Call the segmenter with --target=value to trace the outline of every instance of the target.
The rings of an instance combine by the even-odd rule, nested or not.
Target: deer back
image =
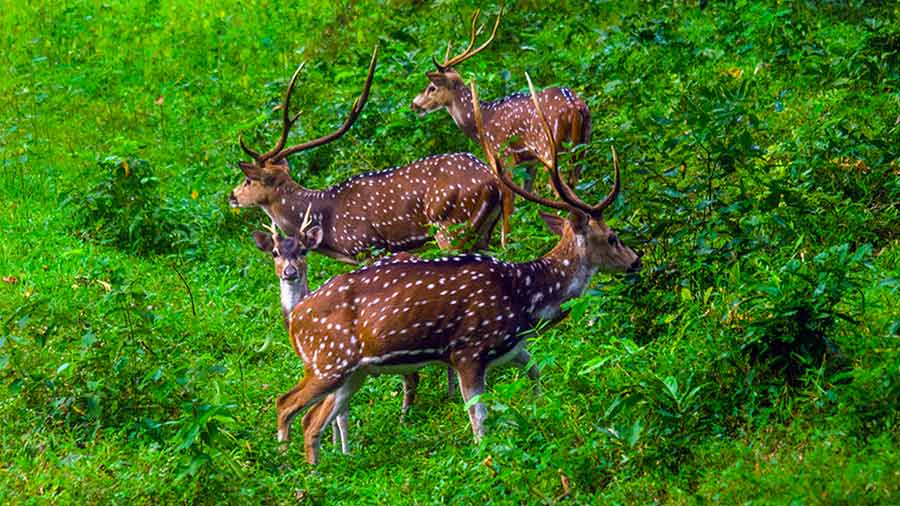
[[[504,152],[517,163],[533,160],[548,160],[550,155],[547,138],[543,130],[532,98],[526,93],[517,93],[495,101],[483,103],[482,108],[486,138],[495,152]],[[584,102],[568,88],[549,88],[539,92],[536,96],[547,119],[557,148],[562,148],[563,143],[584,144],[589,143],[591,132],[591,119],[589,110]],[[478,141],[477,130],[473,138]]]

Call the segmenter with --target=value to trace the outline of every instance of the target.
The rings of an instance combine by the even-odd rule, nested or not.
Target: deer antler
[[[298,152],[304,151],[330,142],[340,137],[349,130],[362,111],[368,98],[372,83],[377,62],[378,50],[377,44],[374,49],[367,76],[362,92],[355,102],[347,118],[343,124],[338,130],[320,138],[316,139],[284,149],[278,153],[272,158],[275,160],[280,160]]]
[[[615,200],[621,188],[619,164],[615,148],[611,146],[615,175],[613,188],[604,200],[595,206],[590,205],[581,200],[565,182],[559,173],[557,158],[557,150],[549,124],[540,105],[530,76],[526,72],[526,77],[534,106],[548,140],[551,161],[541,160],[549,169],[552,187],[563,200],[573,207],[578,209],[584,213],[596,218],[602,216],[603,211]]]
[[[305,232],[307,228],[313,223],[310,216],[311,208],[311,203],[309,203],[305,214],[302,222],[297,232],[298,236]]]
[[[471,32],[469,44],[463,52],[449,59],[450,46],[448,42],[448,50],[445,55],[445,60],[443,64],[439,64],[433,56],[432,59],[434,64],[440,72],[444,72],[448,69],[470,58],[483,50],[494,40],[501,18],[503,12],[502,8],[498,15],[490,37],[481,45],[473,50],[476,35],[484,27],[476,28],[480,10],[476,9],[472,17],[471,24]]]
[[[260,154],[254,150],[246,146],[242,138],[239,139],[240,147],[259,164],[269,160],[280,152],[286,142],[289,131],[299,116],[299,113],[291,117],[290,114],[290,103],[295,84],[298,77],[306,62],[299,65],[292,76],[286,92],[284,101],[281,105],[283,120],[282,133],[274,148],[264,153]]]
[[[489,163],[492,167],[501,181],[511,190],[526,199],[551,208],[569,212],[580,212],[579,210],[564,202],[557,201],[538,196],[520,187],[512,181],[502,168],[501,164],[493,152],[486,137],[484,128],[483,119],[480,107],[475,80],[473,79],[471,83],[471,89],[475,120],[480,141]]]
[[[274,240],[280,238],[280,236],[277,230],[276,226],[274,222],[270,222],[272,223],[269,225],[263,225],[263,228],[270,232]]]
[[[344,124],[336,131],[323,137],[287,148],[284,147],[290,130],[300,116],[300,111],[291,117],[290,108],[291,97],[298,77],[306,62],[298,66],[291,78],[281,107],[282,113],[282,129],[281,134],[275,146],[270,150],[261,154],[247,146],[241,137],[239,141],[241,148],[260,165],[269,160],[281,160],[292,154],[312,148],[332,141],[342,136],[352,125],[362,111],[369,94],[377,62],[378,46],[376,45],[374,49],[367,76],[362,92],[355,102]]]

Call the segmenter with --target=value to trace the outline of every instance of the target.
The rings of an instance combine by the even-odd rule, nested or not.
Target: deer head
[[[310,211],[308,207],[303,223],[296,234],[291,237],[282,237],[273,225],[266,227],[268,232],[256,231],[252,234],[257,248],[266,253],[271,253],[274,261],[275,274],[281,281],[294,283],[301,282],[305,285],[307,268],[306,261],[306,256],[309,251],[314,249],[321,243],[323,236],[321,226],[311,224]]]
[[[280,137],[273,148],[262,154],[248,147],[240,137],[239,143],[243,151],[252,158],[253,162],[241,162],[239,166],[245,176],[244,181],[233,190],[229,197],[229,204],[233,207],[266,206],[272,197],[274,190],[285,184],[293,183],[289,170],[287,159],[290,155],[328,143],[339,138],[346,133],[361,113],[369,94],[377,61],[378,49],[376,45],[369,67],[368,73],[362,92],[355,102],[343,125],[335,131],[325,136],[296,145],[285,147],[290,130],[300,116],[299,112],[291,116],[290,107],[291,97],[298,77],[303,67],[302,63],[295,71],[289,83],[281,109],[282,113],[282,129]]]
[[[542,217],[552,231],[561,237],[561,242],[574,249],[576,258],[585,258],[589,266],[603,272],[638,272],[642,266],[641,258],[631,249],[623,244],[614,231],[605,223],[603,213],[615,200],[621,188],[620,171],[616,149],[611,147],[614,170],[613,188],[601,202],[595,205],[590,205],[581,200],[559,175],[557,147],[550,127],[540,105],[530,77],[526,74],[532,99],[546,137],[549,154],[548,159],[539,160],[548,168],[551,185],[561,200],[552,200],[534,194],[517,186],[502,168],[484,134],[484,126],[474,81],[471,88],[475,119],[482,145],[489,163],[495,170],[500,180],[511,190],[527,200],[568,213],[566,218],[542,213]]]
[[[462,79],[453,67],[477,54],[486,48],[494,39],[502,15],[502,11],[498,16],[489,39],[478,47],[473,49],[476,36],[482,27],[478,28],[476,24],[481,11],[476,10],[472,17],[470,42],[466,49],[461,53],[451,58],[450,54],[451,46],[448,42],[443,65],[432,59],[437,71],[425,73],[430,82],[426,88],[415,97],[411,105],[412,109],[421,116],[440,109],[450,106],[455,98],[466,92],[467,88]]]

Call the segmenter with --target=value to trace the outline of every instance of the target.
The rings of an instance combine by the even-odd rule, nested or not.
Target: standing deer
[[[551,182],[561,201],[539,197],[517,186],[504,172],[484,134],[483,148],[502,183],[527,200],[569,213],[567,219],[547,214],[542,218],[560,238],[556,246],[540,259],[524,263],[509,263],[478,254],[462,255],[434,260],[413,259],[366,267],[331,279],[294,307],[289,318],[291,342],[304,363],[304,376],[296,386],[277,400],[278,440],[288,441],[293,418],[302,410],[333,394],[331,409],[316,408],[305,415],[302,421],[307,462],[317,463],[322,428],[346,408],[352,395],[370,374],[413,371],[432,361],[448,364],[456,371],[463,397],[467,402],[484,391],[487,369],[511,360],[526,364],[529,358],[523,344],[535,325],[542,320],[554,322],[565,316],[560,304],[583,293],[595,272],[637,272],[642,266],[639,256],[623,244],[603,220],[603,211],[612,204],[620,190],[620,175],[617,157],[613,149],[615,180],[611,192],[594,207],[581,201],[560,177],[551,129],[541,111],[536,93],[532,93],[549,145],[548,168]],[[473,402],[467,411],[476,441],[482,437],[486,408],[481,402]],[[476,126],[483,135],[483,124],[474,83],[472,89]]]
[[[268,232],[257,231],[253,233],[254,241],[258,249],[272,255],[276,276],[279,280],[281,305],[285,326],[289,331],[289,315],[294,306],[309,294],[306,256],[309,251],[315,249],[321,241],[323,236],[321,227],[312,224],[308,209],[302,223],[294,237],[282,237],[273,225],[268,227]],[[348,410],[337,415],[332,426],[335,445],[339,439],[343,453],[349,453]],[[404,394],[401,415],[401,420],[405,417],[415,397],[419,378],[417,371],[404,375]],[[403,252],[383,259],[378,263],[384,263],[415,258],[408,253]],[[321,405],[331,409],[333,400],[327,398]]]
[[[495,153],[503,153],[503,162],[511,161],[513,165],[528,163],[528,176],[525,181],[525,191],[532,191],[537,161],[549,159],[551,149],[557,151],[563,149],[564,143],[587,144],[591,136],[591,116],[587,105],[568,88],[548,88],[537,94],[537,101],[547,114],[547,120],[552,127],[549,142],[545,136],[533,104],[527,93],[516,93],[491,102],[481,102],[485,131],[485,138],[481,140],[475,123],[472,95],[454,67],[484,50],[494,39],[500,20],[499,14],[488,40],[473,50],[477,33],[477,20],[480,14],[477,9],[472,17],[470,42],[463,52],[451,58],[449,43],[443,65],[432,59],[437,71],[425,73],[430,82],[425,89],[412,100],[412,109],[422,116],[445,107],[458,127],[468,136],[477,142],[487,142]],[[514,206],[511,192],[504,192],[503,211],[503,238],[509,233],[509,217]],[[572,187],[581,175],[577,163],[572,166],[569,183]]]
[[[396,252],[421,247],[430,237],[429,227],[436,226],[438,231],[435,237],[440,247],[447,248],[452,244],[451,226],[468,222],[477,235],[477,248],[486,248],[499,215],[500,201],[500,186],[489,167],[471,154],[462,153],[431,156],[404,166],[356,176],[326,190],[309,190],[296,183],[290,175],[287,156],[336,140],[349,129],[361,112],[369,94],[377,59],[377,47],[374,51],[363,90],[344,123],[337,131],[320,138],[285,148],[289,131],[299,116],[290,114],[290,100],[301,66],[292,75],[282,107],[282,131],[276,145],[263,154],[249,148],[240,140],[241,147],[254,161],[239,163],[246,179],[230,193],[229,202],[233,207],[261,207],[278,227],[289,235],[295,234],[301,221],[303,211],[311,206],[312,221],[321,227],[323,237],[315,251],[345,262],[357,264],[356,255],[378,248]]]

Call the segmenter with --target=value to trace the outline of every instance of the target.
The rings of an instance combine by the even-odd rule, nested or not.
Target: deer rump
[[[370,374],[409,372],[431,362],[443,362],[456,368],[479,362],[492,366],[501,364],[513,357],[524,340],[520,334],[531,323],[521,321],[522,303],[509,296],[515,288],[514,279],[498,260],[478,255],[464,255],[440,260],[411,260],[369,267],[335,277],[297,305],[291,315],[291,334],[295,350],[305,362],[304,375],[310,375],[338,387],[343,379],[360,370]]]
[[[347,254],[354,254],[369,248],[383,248],[393,252],[413,249],[425,243],[432,236],[431,225],[438,226],[439,243],[453,234],[449,229],[452,225],[468,223],[480,237],[480,246],[485,247],[499,215],[501,194],[495,177],[488,166],[469,153],[456,153],[425,158],[404,166],[354,177],[326,191],[343,204],[332,214],[333,223],[328,223],[328,216],[322,216],[322,228],[333,230],[334,234],[327,234],[323,247]]]

